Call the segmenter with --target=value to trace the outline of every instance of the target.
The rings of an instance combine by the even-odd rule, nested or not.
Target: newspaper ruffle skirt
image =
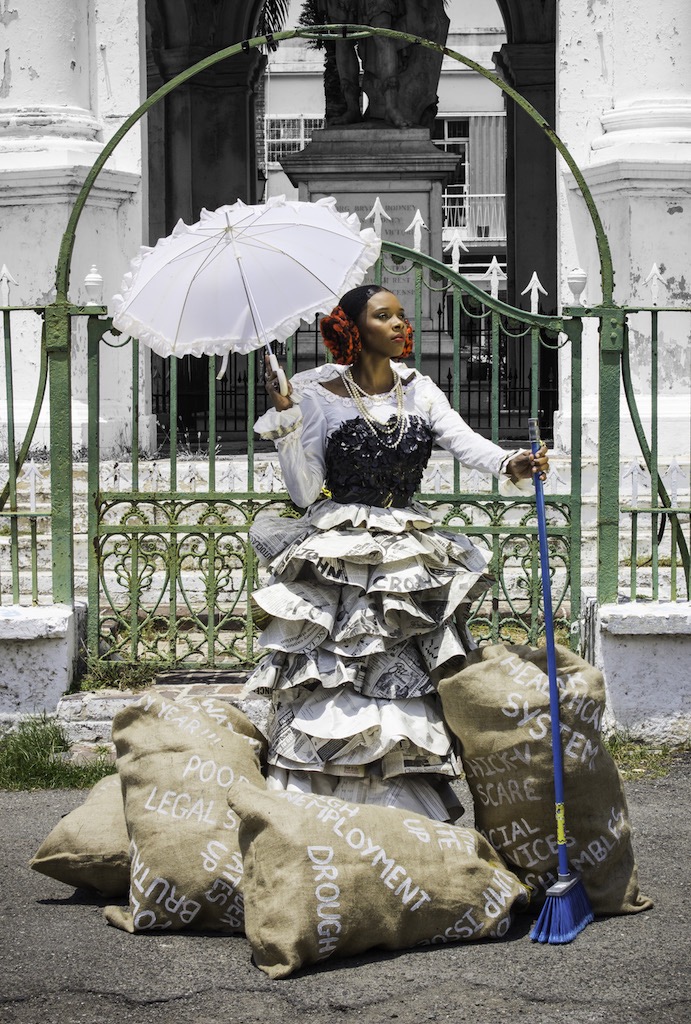
[[[331,500],[318,502],[299,520],[269,514],[259,517],[250,534],[254,549],[271,574],[269,583],[252,596],[266,623],[259,643],[268,652],[249,679],[246,690],[271,695],[273,705],[269,725],[269,783],[273,786],[336,796],[348,800],[398,806],[442,820],[457,817],[457,801],[448,783],[458,774],[454,742],[445,725],[433,679],[447,661],[465,654],[470,641],[463,623],[470,603],[489,583],[486,571],[489,556],[461,535],[438,530],[427,510],[415,503],[403,509],[339,504]]]

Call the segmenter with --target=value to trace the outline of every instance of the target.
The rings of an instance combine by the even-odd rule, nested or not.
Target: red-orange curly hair
[[[356,322],[371,297],[379,292],[389,290],[380,286],[366,285],[351,290],[344,294],[339,305],[332,310],[331,314],[322,318],[320,322],[320,327],[325,346],[331,353],[336,363],[349,365],[355,362],[362,346],[360,332]],[[406,342],[399,358],[407,358],[413,351],[413,329],[406,318]]]

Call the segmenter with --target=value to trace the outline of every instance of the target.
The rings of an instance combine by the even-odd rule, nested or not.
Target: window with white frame
[[[503,112],[470,115],[443,116],[436,120],[433,133],[433,142],[445,152],[458,155],[459,161],[454,178],[445,188],[443,200],[443,224],[445,229],[460,228],[465,238],[476,242],[489,239],[502,243],[506,238],[505,193],[505,117]]]
[[[311,139],[314,130],[324,127],[324,117],[309,117],[301,115],[294,117],[284,117],[266,116],[265,121],[265,161],[268,168],[277,169],[284,156],[302,150]]]
[[[458,191],[466,190],[469,183],[469,160],[470,122],[469,118],[457,117],[440,117],[435,120],[432,136],[432,141],[441,149],[448,153],[457,155],[459,159],[453,182],[449,182]]]

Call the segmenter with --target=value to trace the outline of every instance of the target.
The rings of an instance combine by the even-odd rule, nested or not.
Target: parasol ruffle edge
[[[193,341],[175,344],[126,310],[136,278],[143,261],[151,252],[168,247],[181,234],[203,227],[204,221],[219,212],[203,209],[198,224],[188,225],[180,219],[171,234],[158,240],[154,247],[142,246],[130,263],[130,267],[123,277],[120,292],[113,296],[110,304],[113,326],[124,334],[137,338],[163,358],[173,354],[180,358],[189,355],[199,357],[206,355],[225,356],[230,350],[244,355],[262,346],[265,339],[257,337],[250,339],[228,335],[198,338]],[[295,333],[302,323],[312,323],[318,314],[330,312],[342,294],[361,284],[365,276],[380,255],[381,240],[371,228],[360,229],[360,221],[355,213],[345,213],[337,210],[335,197],[326,197],[313,204],[327,209],[332,216],[360,234],[363,248],[353,264],[344,275],[339,287],[335,289],[333,299],[318,302],[288,316],[269,330],[270,339],[281,343]],[[286,200],[285,196],[272,197],[265,205],[269,208],[283,206],[299,208],[300,204]],[[250,207],[238,200],[234,205],[220,208],[231,212]]]

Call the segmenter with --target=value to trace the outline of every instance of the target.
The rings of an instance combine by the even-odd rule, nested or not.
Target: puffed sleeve
[[[435,435],[436,443],[449,452],[466,467],[488,473],[498,478],[505,475],[507,462],[520,450],[506,451],[472,430],[459,414],[452,409],[447,398],[429,377],[421,376],[416,380],[415,400],[418,407],[427,417]]]
[[[302,508],[308,507],[319,497],[325,478],[325,463],[324,458],[327,424],[320,404],[315,394],[309,389],[292,395],[293,405],[282,413],[271,409],[256,421],[254,429],[262,438],[274,441],[287,490],[295,504]]]

